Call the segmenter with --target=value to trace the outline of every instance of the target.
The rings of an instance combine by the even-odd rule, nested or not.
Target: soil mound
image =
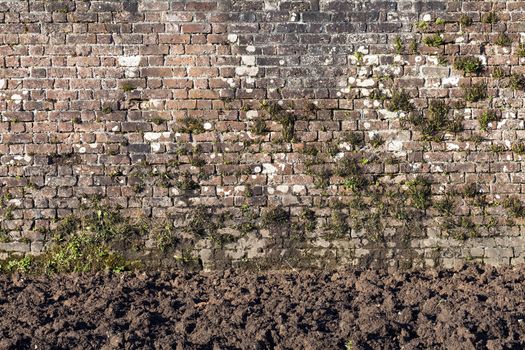
[[[0,349],[293,349],[523,349],[525,345],[525,269],[470,266],[455,270],[412,271],[386,270],[352,270],[325,272],[273,272],[257,273],[244,271],[136,273],[69,275],[45,277],[23,276],[0,276]]]

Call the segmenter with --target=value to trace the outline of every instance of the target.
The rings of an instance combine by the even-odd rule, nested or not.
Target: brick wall
[[[521,47],[525,1],[351,1],[347,0],[91,1],[0,1],[0,131],[1,257],[21,253],[39,254],[45,246],[49,231],[70,214],[79,214],[93,197],[118,208],[124,215],[165,223],[206,266],[243,262],[328,265],[352,264],[451,265],[472,260],[495,264],[517,264],[524,259],[525,178],[520,169],[525,151],[523,113],[525,47]]]

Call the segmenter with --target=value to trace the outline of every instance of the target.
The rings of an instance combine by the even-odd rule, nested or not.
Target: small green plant
[[[328,231],[327,238],[330,239],[335,239],[342,238],[349,234],[350,230],[350,226],[348,224],[347,219],[347,215],[340,210],[332,209],[330,219],[325,227]]]
[[[511,46],[512,42],[512,41],[509,36],[505,33],[500,33],[496,39],[495,42],[496,45],[506,47]]]
[[[472,25],[473,21],[471,17],[465,14],[461,15],[461,16],[459,20],[459,23],[463,26],[469,27],[468,26]]]
[[[317,225],[317,219],[314,211],[308,208],[303,208],[300,218],[306,232],[312,232],[316,229]]]
[[[262,223],[263,227],[268,228],[276,228],[285,226],[289,225],[290,221],[290,216],[289,212],[280,206],[279,206],[268,209],[263,215],[262,218]]]
[[[393,91],[392,96],[388,104],[388,111],[394,111],[411,112],[414,108],[410,100],[410,95],[403,90],[399,90],[397,89]]]
[[[480,189],[476,183],[468,183],[470,184],[466,184],[463,188],[463,193],[462,191],[463,196],[467,197],[468,198],[474,198],[481,194],[481,193]]]
[[[166,120],[160,117],[154,117],[149,120],[156,125],[161,125],[166,122]]]
[[[429,105],[428,109],[422,113],[413,113],[403,120],[404,122],[408,122],[421,131],[424,140],[440,141],[443,137],[443,132],[460,132],[463,128],[462,118],[460,116],[454,117],[449,117],[450,106],[441,100],[432,100]]]
[[[464,96],[465,100],[469,102],[478,102],[487,98],[487,87],[486,83],[480,82],[481,83],[476,83],[470,86],[467,86],[463,88]]]
[[[186,117],[181,121],[181,125],[177,132],[192,134],[199,134],[205,132],[205,130],[201,122],[195,118],[193,117]]]
[[[409,43],[409,49],[410,53],[415,54],[419,53],[418,52],[418,43],[416,39],[411,39]]]
[[[437,25],[441,25],[445,24],[445,20],[443,18],[439,17],[437,19],[436,17],[435,24]]]
[[[423,20],[420,20],[415,23],[416,28],[419,29],[424,30],[428,28],[428,22]]]
[[[444,44],[445,43],[444,40],[441,35],[440,35],[436,33],[436,34],[430,36],[426,36],[423,40],[423,43],[428,46],[431,47],[438,47]]]
[[[283,141],[290,142],[294,139],[296,117],[292,114],[285,110],[277,103],[269,103],[265,100],[261,105],[262,109],[266,111],[270,115],[272,119],[281,124],[282,128],[281,132]]]
[[[510,87],[515,90],[525,90],[525,76],[521,74],[513,73],[509,78],[509,87]]]
[[[267,127],[266,123],[263,119],[257,118],[259,119],[256,119],[252,128],[251,127],[251,132],[257,135],[264,135],[268,133],[269,131],[268,127]]]
[[[0,228],[0,243],[7,243],[11,241],[11,239],[7,230]]]
[[[217,229],[216,223],[212,220],[210,220],[211,214],[211,209],[206,207],[202,205],[198,205],[191,210],[187,215],[186,227],[187,231],[197,238],[204,238],[209,236],[213,234]]]
[[[395,40],[394,41],[394,47],[397,54],[402,54],[405,48],[402,40],[400,36],[396,36]]]
[[[113,110],[112,110],[111,106],[107,105],[103,107],[101,111],[102,111],[103,114],[108,114],[112,113]]]
[[[24,257],[19,259],[15,259],[7,261],[5,268],[8,272],[14,272],[27,273],[30,271],[32,263],[32,257],[30,256],[26,256]]]
[[[437,61],[439,65],[446,66],[449,64],[449,61],[447,57],[443,55],[438,55],[437,57]]]
[[[489,111],[485,111],[480,115],[479,119],[480,129],[483,131],[487,131],[487,129],[489,125],[489,123],[495,122],[499,120],[497,113],[493,110],[487,110]]]
[[[453,213],[455,204],[454,200],[452,196],[447,194],[440,200],[435,203],[434,206],[441,214],[450,215]]]
[[[379,134],[374,134],[370,139],[370,145],[371,143],[372,147],[377,148],[384,144],[385,141],[384,140]]]
[[[492,76],[497,79],[501,79],[505,77],[506,75],[505,70],[503,68],[499,67],[495,67],[493,70]]]
[[[358,132],[350,132],[346,134],[345,133],[344,140],[346,142],[354,147],[354,149],[362,147],[365,143],[364,140],[364,136],[362,133]]]
[[[483,65],[481,61],[478,57],[470,56],[465,56],[463,57],[457,57],[454,62],[454,67],[455,69],[463,71],[464,74],[469,74],[473,73],[477,74],[481,72]]]
[[[522,43],[521,42],[518,46],[518,48],[516,50],[516,55],[520,58],[521,58],[525,57],[525,45]]]
[[[525,154],[525,143],[516,143],[511,146],[511,148],[512,152],[517,153],[515,154],[521,155]]]
[[[482,16],[482,22],[488,24],[494,24],[498,23],[499,19],[497,15],[494,11],[492,11],[487,13]]]
[[[405,182],[407,189],[408,195],[411,201],[411,205],[416,208],[422,210],[426,209],[430,206],[431,202],[431,186],[430,182],[426,179],[418,175],[415,179]]]
[[[364,54],[362,52],[358,51],[356,51],[355,53],[354,51],[354,56],[357,61],[358,62],[362,62],[364,58]]]
[[[525,207],[522,202],[518,198],[514,197],[510,197],[506,199],[502,202],[502,206],[514,217],[525,217]]]
[[[132,84],[128,82],[122,84],[121,89],[125,92],[130,92],[136,89],[136,87]]]

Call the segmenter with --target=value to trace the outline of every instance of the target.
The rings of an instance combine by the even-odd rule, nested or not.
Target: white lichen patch
[[[0,79],[0,89],[5,89],[7,85],[7,83],[6,79]]]
[[[403,148],[403,142],[398,140],[390,140],[386,145],[388,151],[401,151]]]
[[[208,122],[207,122],[203,124],[203,128],[206,130],[211,130],[213,126],[212,123]]]
[[[457,144],[453,143],[446,143],[446,149],[449,150],[459,150],[460,148],[461,147]]]
[[[169,138],[170,140],[171,132],[148,132],[144,133],[144,140],[152,142],[160,140],[161,138],[168,142]]]
[[[282,193],[287,193],[289,190],[289,186],[287,185],[278,185],[276,188],[276,190]]]
[[[386,109],[381,109],[377,111],[384,119],[392,119],[396,118],[400,116],[405,113],[394,112],[396,111],[390,111]]]
[[[12,100],[16,103],[21,103],[22,100],[22,96],[18,94],[14,94],[11,96],[11,100]]]
[[[155,143],[151,143],[151,147],[152,151],[156,153],[156,152],[160,152],[161,148],[161,144],[157,142],[153,142]]]
[[[249,52],[253,53],[254,51],[255,53],[255,46],[251,45],[250,45],[246,47],[246,51]]]
[[[139,66],[142,58],[142,56],[121,56],[118,58],[118,62],[120,66],[129,67],[135,67]]]
[[[295,193],[300,193],[304,191],[305,191],[306,187],[303,185],[293,185],[292,188],[292,192]]]
[[[379,56],[377,55],[365,55],[363,58],[364,63],[367,65],[378,65],[379,63]]]
[[[229,34],[227,37],[227,38],[230,43],[234,43],[237,42],[238,38],[238,35],[236,34]]]
[[[257,117],[258,117],[258,111],[256,110],[250,110],[246,112],[246,117],[249,119],[253,119]]]
[[[249,66],[254,66],[256,62],[256,57],[251,55],[246,55],[241,57],[242,64]]]
[[[236,74],[240,76],[256,76],[258,73],[260,68],[256,67],[240,66],[242,67],[236,67]]]
[[[277,168],[272,164],[269,163],[265,163],[261,165],[263,166],[262,173],[265,174],[274,174],[277,172]]]
[[[442,78],[442,80],[441,82],[443,87],[455,87],[459,86],[460,77],[458,76],[450,76],[448,77]]]

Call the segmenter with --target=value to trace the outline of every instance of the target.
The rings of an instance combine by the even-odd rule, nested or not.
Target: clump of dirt
[[[458,270],[407,271],[393,270],[363,270],[253,273],[239,270],[214,272],[182,272],[99,274],[76,274],[47,276],[0,276],[0,349],[117,349],[401,349],[522,349],[525,345],[525,269],[466,266]]]

